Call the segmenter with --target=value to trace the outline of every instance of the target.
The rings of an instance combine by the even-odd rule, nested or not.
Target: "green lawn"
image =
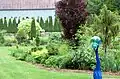
[[[9,55],[8,54],[8,47],[0,47],[0,79],[91,79],[91,75],[90,75],[86,73],[70,73],[66,72],[62,73],[60,72],[49,71],[41,69],[38,68],[33,65],[27,63],[22,61],[16,60],[14,58]],[[119,78],[115,77],[117,78],[115,79],[120,79],[120,76]],[[109,76],[105,76],[103,77],[107,77]]]

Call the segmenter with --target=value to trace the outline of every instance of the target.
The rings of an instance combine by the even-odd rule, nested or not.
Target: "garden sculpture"
[[[96,68],[94,69],[93,76],[94,79],[102,79],[102,74],[100,66],[100,61],[98,53],[98,49],[100,44],[101,44],[101,40],[98,36],[94,36],[94,38],[93,36],[91,40],[92,46],[93,50],[94,49],[96,57]]]

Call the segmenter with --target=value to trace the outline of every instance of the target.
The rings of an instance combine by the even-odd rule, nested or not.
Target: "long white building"
[[[32,17],[43,16],[41,17],[45,18],[49,16],[53,16],[54,18],[55,12],[55,4],[57,1],[61,1],[59,0],[0,0],[0,17]]]

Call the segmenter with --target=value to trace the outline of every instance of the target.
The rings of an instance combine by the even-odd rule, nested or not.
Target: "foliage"
[[[53,43],[60,42],[62,40],[61,33],[62,32],[52,32],[52,34],[51,32],[49,36],[50,42],[55,42]]]
[[[39,37],[39,44],[42,45],[47,45],[49,41],[49,37]]]
[[[53,20],[52,16],[50,16],[44,21],[42,17],[40,19],[40,26],[44,29],[45,29],[46,32],[60,32],[61,30],[61,25],[59,20],[56,16]]]
[[[13,26],[12,30],[13,28],[13,33],[17,33],[17,29],[18,31],[17,26],[16,18],[14,18],[13,21]]]
[[[14,35],[4,35],[4,45],[7,46],[12,46],[17,44],[18,43],[17,40]]]
[[[62,43],[64,44],[60,44],[60,46],[58,48],[58,53],[59,55],[63,55],[68,54],[70,47],[68,44],[69,43]]]
[[[44,46],[43,48],[39,48],[39,50],[34,51],[36,52],[31,52],[32,57],[33,57],[35,62],[38,63],[44,63],[47,58],[49,57],[48,52],[48,51]]]
[[[17,25],[21,22],[20,19],[21,18],[18,18],[18,22]]]
[[[89,70],[92,70],[95,65],[95,60],[94,60],[94,57],[93,57],[94,55],[93,55],[91,50],[85,47],[83,48],[83,47],[80,47],[76,52],[73,52],[73,59],[72,59],[72,62],[73,62],[73,67],[74,69],[83,69],[86,70],[87,69],[88,70],[89,69]],[[86,49],[85,48],[86,48]]]
[[[17,37],[24,37],[28,39],[29,37],[30,39],[30,35],[31,27],[32,19],[27,19],[22,21],[18,24],[18,28]],[[39,32],[43,30],[39,25],[39,23],[35,21],[36,29],[36,33],[38,34],[41,33]]]
[[[39,46],[40,44],[40,39],[38,34],[35,39],[36,43],[36,46]]]
[[[91,14],[97,14],[97,16],[100,12],[100,8],[101,9],[104,3],[104,0],[87,0],[88,5],[87,3],[87,9],[90,15]]]
[[[109,54],[108,52],[107,55],[106,59],[104,56],[101,56],[101,62],[102,70],[104,71],[108,71],[115,72],[120,71],[120,60],[119,62],[120,58],[119,56],[120,52],[119,53],[120,50],[116,49],[108,49]],[[103,53],[103,52],[102,51],[102,53]],[[106,64],[106,62],[107,62],[107,63]]]
[[[61,44],[64,44],[64,42],[61,38],[61,37],[60,33],[54,32],[55,33],[51,33],[49,37],[49,41],[47,45],[48,52],[52,55],[57,55],[59,52],[59,50],[58,50]]]
[[[63,27],[64,37],[68,39],[74,39],[75,37],[76,31],[77,33],[77,28],[78,28],[80,24],[84,24],[87,16],[87,13],[85,9],[86,7],[85,1],[83,0],[68,0],[70,1],[66,0],[62,0],[56,3],[56,13],[59,18],[61,23]]]
[[[49,16],[49,27],[48,25],[49,29],[49,32],[53,32],[55,30],[50,28],[53,28],[53,23],[52,16]]]
[[[68,50],[67,54],[61,55],[57,56],[59,55],[54,56],[50,56],[45,62],[46,67],[47,66],[61,68],[65,68],[69,69],[67,68],[74,69],[93,69],[93,68],[95,65],[95,63],[92,53],[91,53],[87,51],[83,51],[79,49],[79,50],[71,52],[69,51]]]
[[[44,21],[41,16],[40,24],[43,29],[45,29],[46,32],[61,32],[61,25],[59,20],[56,16],[53,20],[52,16],[49,16],[45,21],[44,23]]]
[[[99,15],[100,11],[100,8],[101,10],[104,4],[108,7],[108,10],[110,10],[114,12],[117,11],[119,12],[120,8],[119,3],[120,5],[120,1],[118,0],[87,0],[88,5],[87,3],[87,9],[90,14],[95,14]]]
[[[114,13],[107,9],[107,8],[104,4],[104,7],[102,8],[99,16],[95,15],[94,18],[93,24],[91,25],[95,34],[99,36],[101,36],[103,43],[104,49],[105,47],[105,53],[108,45],[109,46],[111,44],[112,38],[114,41],[114,39],[117,35],[119,32],[119,27],[120,21],[118,17],[120,17],[118,15]]]
[[[46,26],[45,31],[48,32],[49,30],[49,24],[48,17],[45,21],[45,28]]]
[[[0,32],[0,45],[2,45],[3,44],[5,40],[4,39],[4,33],[7,32],[3,30],[1,31]]]
[[[77,47],[76,46],[76,50],[77,51],[73,52],[73,56],[74,66],[75,64],[77,65],[73,67],[78,67],[80,69],[89,69],[89,70],[93,69],[93,68],[95,65],[95,55],[93,54],[94,50],[93,52],[89,46],[90,46],[90,42],[91,34],[89,37],[89,33],[88,30],[85,30],[89,28],[87,26],[86,28],[86,23],[85,25],[81,25],[77,31],[76,35],[76,39],[78,39],[78,43],[79,43]]]
[[[47,66],[60,68],[64,68],[77,69],[93,69],[93,68],[95,65],[95,61],[93,56],[94,56],[92,52],[94,51],[90,50],[87,45],[88,41],[87,37],[83,35],[84,36],[80,35],[79,37],[81,37],[80,40],[80,46],[75,50],[73,50],[73,47],[69,46],[68,42],[65,42],[61,40],[61,41],[60,43],[60,38],[57,38],[58,34],[57,36],[57,33],[55,37],[54,35],[50,38],[52,39],[49,43],[47,47],[48,51],[52,56],[51,56],[45,61],[45,65]],[[78,34],[76,35],[79,35],[79,31]]]
[[[45,62],[45,65],[50,67],[61,68],[68,68],[67,65],[68,67],[71,63],[71,56],[67,55],[63,55],[65,56],[52,56],[48,58]]]
[[[40,17],[40,26],[44,29],[45,29],[45,25],[44,21],[42,17]]]
[[[22,41],[23,43],[25,39],[28,39],[28,37],[25,31],[23,30],[18,30],[16,36],[17,41],[18,39],[18,44],[22,43]]]
[[[113,0],[115,1],[114,4],[114,8],[118,10],[118,11],[120,15],[120,7],[119,3],[120,5],[120,0]]]
[[[39,16],[38,16],[36,21],[39,23],[40,19],[39,21]]]
[[[13,33],[13,27],[11,18],[9,18],[7,30],[8,33]]]
[[[7,27],[8,25],[6,17],[4,17],[4,25],[3,29],[6,30],[7,30]]]
[[[28,54],[27,54],[25,58],[25,59],[26,62],[30,62],[35,63],[35,61],[32,55]]]
[[[56,15],[54,22],[53,30],[55,30],[52,32],[61,32],[61,27],[62,27],[58,17]]]
[[[105,0],[105,4],[106,4],[109,10],[114,11],[118,11],[119,14],[120,8],[120,4],[119,6],[120,2],[119,0]]]
[[[47,45],[47,49],[50,55],[57,55],[58,53],[58,46],[60,45],[53,43],[49,43],[51,44]]]
[[[101,63],[101,69],[104,71],[111,71],[113,72],[120,71],[120,48],[119,37],[120,36],[116,37],[118,35],[117,32],[119,32],[119,23],[119,18],[118,14],[114,13],[109,10],[104,6],[101,10],[101,12],[97,15],[91,15],[92,17],[93,18],[89,17],[90,23],[86,22],[83,23],[86,23],[82,25],[82,24],[78,27],[77,28],[77,32],[74,39],[78,40],[77,41],[77,45],[74,45],[73,41],[70,41],[62,39],[61,32],[52,32],[49,33],[47,32],[43,35],[38,33],[35,39],[34,37],[33,40],[29,40],[30,30],[31,32],[31,27],[30,25],[28,30],[27,26],[32,24],[32,19],[30,19],[31,21],[29,24],[25,23],[26,26],[22,27],[23,28],[22,30],[18,30],[16,38],[18,39],[18,42],[23,44],[23,45],[27,45],[30,44],[35,45],[36,43],[36,47],[31,48],[27,51],[18,47],[12,51],[11,52],[12,55],[16,57],[16,59],[24,60],[25,61],[35,63],[39,63],[46,66],[51,67],[60,68],[73,69],[90,70],[94,69],[95,65],[95,57],[94,52],[90,47],[90,38],[94,35],[100,35],[104,44],[104,37],[106,37],[102,34],[106,33],[104,31],[107,25],[108,35],[108,39],[110,38],[109,42],[109,46],[108,51],[106,58],[105,58],[102,47],[99,50],[100,57]],[[55,31],[56,31],[60,30],[59,26],[62,26],[59,24],[59,20],[56,16],[55,20],[56,19],[53,26],[52,27],[53,22],[52,24],[53,21],[51,17],[50,17],[46,20],[45,24],[43,19],[41,19],[39,24],[46,29],[49,29],[46,31],[53,31],[53,27]],[[17,43],[16,39],[12,38],[9,38],[13,36],[8,35],[8,36],[3,34],[1,35],[0,36],[0,37],[4,37],[2,35],[4,35],[6,41],[6,38],[8,43],[8,44],[13,42],[14,43],[16,44]],[[27,27],[27,31],[23,29]]]
[[[0,30],[1,30],[5,29],[2,27],[4,27],[3,20],[1,17],[0,22]]]
[[[15,57],[17,58],[15,59],[21,60],[25,60],[26,54],[24,50],[22,49],[14,49],[12,50],[11,51],[11,55]]]
[[[31,28],[30,35],[31,39],[36,38],[36,30],[35,19],[33,17],[31,24]]]

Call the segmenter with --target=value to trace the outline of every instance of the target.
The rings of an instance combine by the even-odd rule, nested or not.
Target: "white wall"
[[[0,11],[0,18],[7,17],[7,18],[14,17],[33,17],[37,18],[39,15],[39,17],[43,17],[45,20],[48,16],[52,16],[54,19],[55,15],[55,10],[10,10],[8,11]]]

